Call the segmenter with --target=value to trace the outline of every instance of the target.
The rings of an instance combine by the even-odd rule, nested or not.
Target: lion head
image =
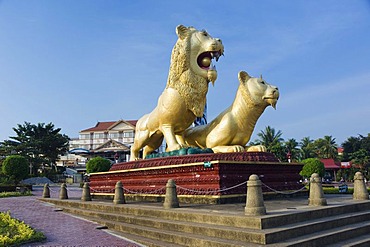
[[[252,106],[259,106],[262,110],[269,105],[276,109],[276,105],[279,98],[279,91],[277,87],[269,84],[261,77],[257,78],[249,76],[247,72],[241,71],[238,75],[240,83],[240,89],[242,94],[246,96],[242,98],[251,101],[248,103]]]
[[[217,78],[217,72],[215,67],[212,63],[213,60],[218,61],[219,57],[224,54],[224,48],[220,39],[214,38],[205,31],[204,30],[200,31],[192,27],[186,27],[180,24],[176,29],[178,39],[172,51],[170,69],[166,88],[167,86],[177,90],[184,100],[188,109],[193,112],[195,116],[201,117],[203,113],[206,100],[206,95],[208,91],[208,83],[210,82],[214,83]]]

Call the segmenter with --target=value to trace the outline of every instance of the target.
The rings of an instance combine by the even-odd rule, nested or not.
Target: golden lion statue
[[[143,148],[143,157],[152,152],[160,146],[164,137],[167,144],[167,151],[177,150],[185,146],[182,134],[192,123],[196,117],[202,117],[206,101],[206,97],[209,82],[214,83],[217,78],[217,72],[212,63],[213,57],[217,61],[224,51],[224,48],[220,39],[211,37],[206,31],[199,31],[192,27],[187,27],[180,25],[176,27],[178,39],[172,51],[169,74],[166,87],[158,100],[156,108],[150,113],[139,119],[137,123],[134,143],[131,149],[131,153],[130,160],[138,160],[140,148]]]
[[[206,125],[200,125],[187,129],[184,133],[184,138],[187,145],[203,148],[210,148],[215,152],[231,152],[254,151],[266,151],[265,147],[261,145],[248,147],[244,147],[249,141],[257,121],[267,106],[271,105],[275,109],[277,101],[279,97],[279,92],[277,87],[268,84],[261,78],[254,78],[249,76],[247,72],[241,71],[238,75],[240,83],[233,104],[219,115],[211,122]]]

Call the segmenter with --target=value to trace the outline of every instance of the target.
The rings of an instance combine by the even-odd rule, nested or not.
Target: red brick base
[[[301,188],[303,186],[298,182],[301,178],[299,173],[302,168],[302,164],[279,162],[273,154],[257,152],[249,153],[244,152],[242,153],[232,153],[200,154],[170,157],[149,159],[129,162],[120,163],[113,165],[109,172],[95,173],[90,175],[90,187],[93,195],[106,194],[104,195],[114,194],[115,185],[117,181],[122,181],[125,194],[165,195],[165,186],[169,178],[176,181],[178,195],[192,195],[197,196],[201,195],[218,196],[228,196],[246,194],[246,182],[251,174],[257,174],[265,186],[263,186],[263,191],[268,193],[272,189],[279,191],[294,190]]]

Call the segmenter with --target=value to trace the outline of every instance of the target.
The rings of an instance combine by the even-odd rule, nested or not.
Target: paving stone
[[[0,199],[0,211],[5,212],[10,211],[11,216],[25,222],[27,224],[39,231],[43,232],[46,236],[47,240],[41,243],[36,243],[26,244],[22,246],[103,246],[111,247],[116,246],[122,246],[135,247],[140,245],[111,234],[106,231],[97,229],[99,225],[93,222],[89,221],[55,210],[55,206],[37,200],[42,194],[42,189],[38,189],[32,192],[37,196],[13,197]],[[73,197],[77,195],[81,196],[81,191],[76,188],[69,188],[69,196]],[[52,193],[52,197],[57,197],[58,190],[54,186],[54,196]]]

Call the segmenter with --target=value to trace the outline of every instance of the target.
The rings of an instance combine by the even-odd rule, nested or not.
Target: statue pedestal
[[[177,186],[177,194],[180,202],[217,204],[233,202],[245,202],[246,198],[246,183],[250,175],[254,174],[258,175],[262,183],[275,190],[279,191],[296,190],[303,186],[298,182],[301,178],[299,174],[302,168],[303,164],[279,162],[273,154],[261,152],[243,152],[241,153],[231,153],[199,154],[158,158],[148,159],[114,164],[108,172],[94,173],[90,175],[90,184],[91,194],[95,197],[104,197],[113,198],[114,194],[115,185],[117,181],[122,181],[126,200],[142,200],[163,202],[166,191],[166,184],[169,179],[173,179]],[[261,189],[265,192],[273,192],[263,184]]]

